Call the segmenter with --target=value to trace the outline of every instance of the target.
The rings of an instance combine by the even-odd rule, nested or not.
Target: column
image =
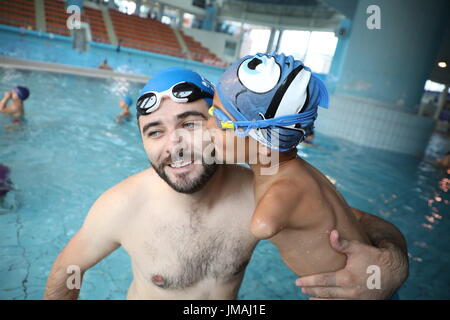
[[[337,84],[336,92],[358,96],[378,101],[414,111],[420,101],[424,85],[433,67],[438,49],[441,43],[446,16],[450,10],[450,2],[443,0],[426,1],[418,0],[401,1],[397,0],[360,0],[357,7],[347,48],[339,59],[343,61],[334,65],[340,80]],[[381,29],[369,29],[367,21],[371,14],[366,12],[373,3],[380,7]]]
[[[449,84],[446,84],[444,90],[440,93],[436,111],[434,115],[434,119],[437,120],[438,120],[440,115],[446,104],[448,95],[449,88]]]

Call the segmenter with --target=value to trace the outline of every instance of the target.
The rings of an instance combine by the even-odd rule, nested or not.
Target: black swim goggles
[[[170,97],[174,102],[181,102],[185,103],[194,101],[205,98],[213,98],[212,94],[203,90],[199,87],[193,83],[184,81],[173,85],[173,86],[166,90],[161,92],[153,91],[147,92],[141,95],[137,101],[136,108],[137,106],[137,112],[141,115],[146,115],[151,113],[158,109],[163,97],[166,96]]]

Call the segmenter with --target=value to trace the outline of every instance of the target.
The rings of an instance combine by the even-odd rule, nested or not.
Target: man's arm
[[[390,299],[394,293],[398,290],[407,278],[409,273],[409,266],[406,242],[400,231],[393,225],[382,219],[357,209],[353,210],[363,229],[367,234],[374,246],[370,246],[353,240],[340,239],[338,232],[335,230],[330,233],[330,244],[334,249],[347,255],[347,263],[343,269],[333,272],[318,274],[297,279],[296,284],[302,288],[302,292],[317,299]],[[381,272],[380,277],[381,284],[380,288],[368,288],[367,281],[370,275],[367,271],[369,266],[378,266]]]
[[[352,209],[359,222],[361,226],[368,236],[371,241],[373,245],[379,248],[389,248],[393,246],[401,250],[401,251],[407,258],[407,246],[406,241],[399,229],[392,224],[378,217],[363,211],[359,210],[353,207]]]
[[[77,299],[80,291],[82,279],[85,272],[96,264],[109,254],[119,247],[118,225],[120,226],[117,216],[120,210],[120,205],[116,205],[117,201],[112,197],[111,192],[107,192],[100,197],[94,204],[90,210],[82,227],[66,246],[58,256],[52,268],[47,282],[44,299]]]

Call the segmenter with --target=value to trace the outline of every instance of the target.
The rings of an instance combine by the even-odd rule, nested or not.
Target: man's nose
[[[181,143],[182,143],[183,139],[182,134],[180,134],[179,130],[173,130],[170,134],[169,139],[169,143],[172,145],[177,145]]]
[[[175,130],[170,134],[166,148],[167,153],[176,156],[174,155],[181,157],[183,156],[184,144],[184,140],[181,134]]]

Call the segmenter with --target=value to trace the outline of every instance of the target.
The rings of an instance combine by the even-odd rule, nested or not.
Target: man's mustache
[[[159,165],[159,168],[163,169],[166,166],[174,162],[181,161],[191,161],[195,163],[203,163],[203,153],[201,152],[185,151],[185,149],[181,149],[173,151],[170,155],[169,155],[162,160]],[[214,147],[211,152],[210,157],[215,158],[216,151]]]
[[[163,166],[169,165],[171,163],[183,160],[184,161],[194,161],[195,155],[195,153],[191,151],[186,151],[185,149],[181,148],[182,149],[172,151],[171,154],[170,154],[161,161],[160,165]]]

